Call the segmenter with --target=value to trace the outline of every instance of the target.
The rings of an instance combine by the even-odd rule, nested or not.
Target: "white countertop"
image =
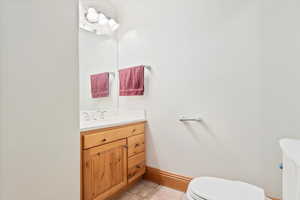
[[[146,121],[146,119],[144,111],[140,112],[138,112],[122,114],[112,116],[108,116],[103,119],[99,120],[95,120],[87,121],[81,120],[80,123],[80,130],[81,132],[99,129],[103,128],[107,128],[111,127],[124,125],[128,124],[141,122]]]
[[[80,130],[81,132],[86,131],[94,130],[103,128],[107,128],[111,127],[124,125],[128,124],[142,122],[146,120],[144,119],[126,119],[122,120],[109,121],[105,120],[101,121],[96,121],[92,123],[86,123],[80,124]]]

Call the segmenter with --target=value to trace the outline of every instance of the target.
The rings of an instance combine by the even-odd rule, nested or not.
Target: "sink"
[[[81,111],[80,116],[80,131],[86,131],[110,127],[123,125],[133,123],[141,122],[146,120],[145,113],[144,109],[141,111],[130,111],[115,113],[108,113],[102,116],[104,117],[102,118],[93,117],[96,111]]]

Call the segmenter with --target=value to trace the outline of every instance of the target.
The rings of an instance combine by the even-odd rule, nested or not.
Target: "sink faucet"
[[[108,112],[104,110],[97,109],[95,114],[94,117],[95,120],[100,119],[104,119],[104,113]]]
[[[90,121],[91,120],[90,116],[88,112],[84,112],[82,113],[84,121]]]

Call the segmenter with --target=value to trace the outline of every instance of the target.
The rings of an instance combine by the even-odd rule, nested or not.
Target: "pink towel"
[[[137,67],[133,67],[119,70],[120,88],[120,96],[134,96],[143,95],[144,93],[144,66],[135,66]]]
[[[103,73],[91,75],[91,90],[92,98],[106,97],[109,96],[109,73],[107,72],[105,73]]]

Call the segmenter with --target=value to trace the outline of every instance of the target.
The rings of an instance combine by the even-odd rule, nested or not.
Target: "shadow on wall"
[[[192,124],[188,122],[182,122],[187,131],[192,134],[193,138],[198,141],[202,140],[201,139],[201,134],[198,134],[202,132],[201,129],[201,128],[205,130],[204,131],[210,135],[213,139],[217,140],[217,138],[213,131],[205,121],[200,121],[198,122],[193,122],[193,124]]]
[[[155,142],[153,138],[152,139],[151,129],[148,123],[150,122],[146,123],[146,134],[147,132],[146,137],[146,145],[147,147],[151,147],[151,158],[152,162],[156,164],[156,166],[155,167],[160,169],[161,168],[159,164],[158,155],[158,153],[155,148]],[[149,155],[149,153],[148,155],[146,151],[146,159]],[[147,167],[149,164],[150,163],[146,163]],[[146,161],[148,160],[147,158]]]
[[[220,148],[226,149],[226,148],[218,138],[213,130],[210,125],[203,120],[202,121],[196,122],[190,123],[192,122],[181,122],[188,133],[191,133],[191,136],[199,143],[203,142],[203,137],[202,139],[203,133],[208,133],[204,135],[206,135],[210,136],[210,138],[216,143],[214,144]]]
[[[145,71],[144,84],[144,97],[148,97],[150,92],[150,80],[151,82],[150,78],[152,75],[152,69],[153,71],[152,65],[150,69],[146,69],[145,67]]]

